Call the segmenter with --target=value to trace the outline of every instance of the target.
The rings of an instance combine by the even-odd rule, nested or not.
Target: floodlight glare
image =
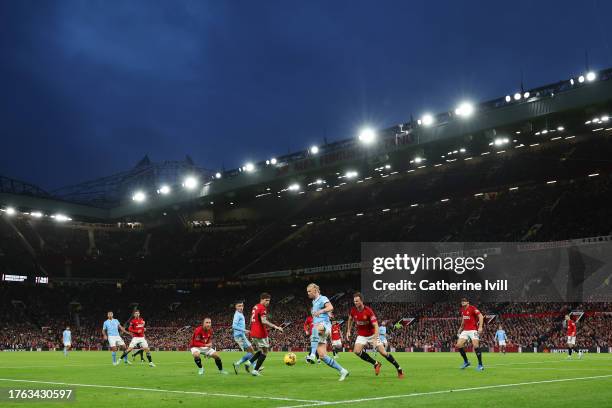
[[[591,71],[586,74],[586,80],[590,82],[595,80],[596,79],[596,75],[595,73]]]
[[[270,158],[270,162],[272,165],[276,165],[277,164],[277,160],[276,158],[272,158],[271,160]]]
[[[582,83],[585,81],[585,78],[582,74],[581,76],[579,76],[578,80],[581,84]]]
[[[357,177],[358,175],[359,174],[355,171],[348,171],[345,173],[345,177],[348,179],[351,179]]]
[[[416,157],[414,160],[414,163],[419,164],[424,160],[420,157]]]
[[[300,190],[300,185],[296,183],[292,184],[288,187],[289,192],[290,191],[296,191]]]
[[[53,218],[58,222],[62,222],[69,221],[72,219],[62,214],[55,214],[55,215],[51,217]]]
[[[141,191],[138,191],[134,193],[132,197],[132,200],[136,202],[144,202],[146,199],[146,195],[145,193]],[[57,219],[57,214],[56,217]]]
[[[510,95],[506,95],[505,97],[505,101],[507,102],[511,102],[512,99]]]
[[[249,172],[253,172],[255,169],[255,167],[253,163],[249,162],[245,164],[244,169],[245,171]]]
[[[361,131],[358,138],[364,144],[369,145],[367,144],[372,144],[376,139],[376,134],[374,130],[370,128],[365,128],[361,130]]]
[[[218,171],[215,175],[216,180],[217,179],[220,179],[222,176],[223,175],[219,172]]]
[[[473,114],[474,110],[474,106],[471,103],[467,102],[462,102],[455,110],[455,114],[462,117],[468,117]]]
[[[525,99],[529,98],[530,96],[530,91],[529,93],[528,91],[524,93],[523,96]]]
[[[496,138],[493,143],[494,143],[495,146],[502,146],[508,143],[509,143],[509,139],[504,137],[505,138]]]
[[[163,185],[157,190],[158,194],[166,195],[170,193],[171,192],[171,188],[167,185]]]
[[[309,150],[311,154],[315,155],[318,154],[319,150],[319,147],[315,145],[313,146],[311,146]]]
[[[11,215],[12,215],[16,214],[16,210],[12,207],[7,207],[6,210],[6,214],[10,216]]]
[[[321,179],[318,179],[314,182],[318,185],[320,185],[324,183],[325,182]]]
[[[186,177],[182,185],[186,188],[186,189],[191,190],[195,189],[198,185],[198,181],[195,177],[191,176],[187,177]]]
[[[522,96],[521,93],[518,92],[514,94],[514,99],[518,101],[519,100],[520,100]]]
[[[421,119],[423,125],[426,126],[430,126],[434,123],[435,119],[433,115],[428,113],[425,113]]]
[[[37,212],[33,212],[32,211],[31,216],[35,218],[40,218],[44,215],[40,212],[36,211]]]

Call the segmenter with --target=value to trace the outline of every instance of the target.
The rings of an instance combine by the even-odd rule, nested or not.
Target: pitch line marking
[[[416,393],[367,398],[326,402],[280,407],[281,408],[297,408],[318,406],[335,405],[347,404],[364,402],[413,397],[446,394],[457,392],[462,392],[483,390],[501,388],[505,388],[529,385],[553,383],[573,381],[612,378],[612,374],[606,375],[584,377],[580,377],[526,382],[494,385],[455,389],[451,389],[427,392]]]
[[[14,379],[0,378],[1,381],[27,383],[56,385],[80,387],[119,389],[137,391],[158,392],[180,394],[197,395],[219,397],[225,397],[249,399],[256,399],[282,401],[299,402],[310,403],[305,406],[318,405],[323,405],[329,403],[326,401],[300,399],[280,397],[258,396],[235,394],[216,393],[197,391],[173,390],[149,388],[118,386],[107,385],[89,384],[71,383],[47,381]]]

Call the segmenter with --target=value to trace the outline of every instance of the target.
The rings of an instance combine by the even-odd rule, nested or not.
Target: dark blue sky
[[[330,141],[352,136],[363,123],[386,128],[429,110],[436,112],[451,109],[463,96],[479,101],[513,92],[519,87],[522,69],[526,88],[540,85],[583,72],[586,49],[594,69],[612,66],[612,2],[604,0],[566,1],[283,1],[53,1],[1,0],[0,5],[0,174],[30,181],[49,189],[128,169],[147,153],[156,161],[181,159],[189,153],[199,165],[212,169],[236,167],[248,160],[258,160],[304,148],[327,137]]]

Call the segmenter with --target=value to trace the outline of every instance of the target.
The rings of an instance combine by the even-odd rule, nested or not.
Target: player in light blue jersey
[[[64,356],[68,357],[68,352],[71,348],[71,342],[72,344],[71,337],[71,333],[70,328],[68,325],[63,332],[62,336],[63,338],[63,344],[64,346],[63,350]]]
[[[307,293],[309,298],[312,299],[312,308],[311,312],[313,317],[313,322],[311,342],[316,344],[316,349],[321,360],[329,366],[335,369],[340,373],[340,377],[339,381],[344,381],[349,374],[348,370],[344,369],[338,362],[327,355],[327,338],[331,336],[331,323],[330,314],[333,310],[333,306],[327,297],[321,295],[320,290],[318,285],[312,283],[307,286]],[[315,355],[311,353],[308,357],[310,361],[314,361]]]
[[[246,330],[246,321],[243,313],[244,307],[244,301],[240,301],[235,304],[235,311],[232,324],[233,336],[241,351],[248,351],[239,361],[233,363],[234,370],[236,375],[238,374],[238,367],[244,363],[246,371],[248,372],[251,365],[250,359],[253,357],[254,350],[251,344],[247,338],[248,330]]]
[[[116,354],[118,346],[123,352],[126,348],[125,343],[120,335],[120,329],[122,333],[129,334],[119,322],[118,320],[113,318],[113,312],[109,311],[107,314],[107,320],[104,322],[102,330],[103,338],[108,341],[110,348],[112,352],[112,357],[113,365],[118,365]],[[125,364],[132,364],[125,355],[124,360]]]
[[[380,326],[379,327],[379,337],[380,343],[387,352],[388,350],[387,329],[386,325],[387,323],[386,321],[382,321]],[[378,355],[377,354],[377,350],[375,350],[374,356]]]
[[[495,338],[501,352],[504,354],[506,353],[506,348],[507,336],[505,330],[503,330],[502,325],[499,325],[497,330],[495,334]]]

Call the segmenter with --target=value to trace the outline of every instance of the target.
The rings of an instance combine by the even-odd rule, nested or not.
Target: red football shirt
[[[250,334],[252,338],[267,338],[268,336],[267,328],[262,322],[262,318],[266,316],[267,312],[266,308],[263,304],[259,303],[252,308],[251,321]]]
[[[213,329],[205,330],[202,326],[198,326],[194,332],[190,343],[190,347],[205,347],[212,343]]]
[[[479,322],[478,316],[481,315],[480,311],[476,307],[472,305],[468,305],[467,308],[461,308],[461,311],[464,324],[463,326],[463,330],[466,331],[478,330],[478,320]]]
[[[331,337],[332,341],[342,340],[341,339],[341,331],[340,326],[339,324],[336,324],[332,325],[331,333]]]
[[[574,321],[570,319],[567,323],[567,336],[576,336],[576,325]]]
[[[313,318],[312,316],[308,316],[305,321],[303,327],[304,327],[304,331],[310,334],[312,331],[313,322]]]
[[[350,314],[355,323],[357,327],[357,332],[359,336],[368,337],[374,335],[375,331],[374,328],[373,323],[377,323],[377,319],[373,311],[370,307],[366,306],[360,312],[356,307],[352,307]]]
[[[130,322],[130,323],[128,327],[128,331],[135,337],[144,337],[144,333],[145,321],[141,318],[133,318]]]

